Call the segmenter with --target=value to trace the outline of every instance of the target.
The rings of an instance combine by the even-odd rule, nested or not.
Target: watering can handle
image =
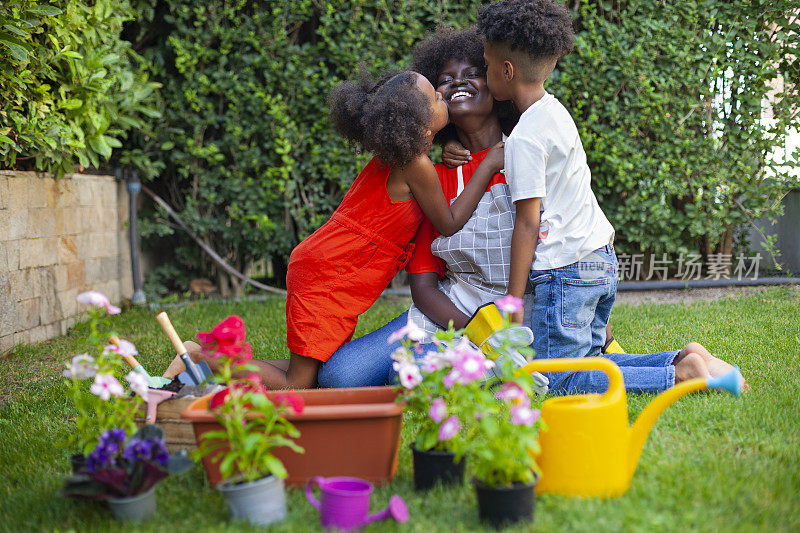
[[[616,394],[620,391],[624,391],[624,383],[622,374],[618,366],[613,362],[608,359],[601,357],[584,357],[580,358],[567,358],[537,359],[522,367],[522,371],[529,373],[536,371],[544,373],[553,372],[572,371],[598,370],[605,373],[609,380],[608,390],[603,394],[603,398],[610,399],[611,395]]]
[[[306,485],[305,491],[307,499],[317,510],[321,510],[321,505],[319,501],[313,494],[313,486],[315,483],[319,486],[321,486],[321,482],[324,481],[324,478],[317,476],[308,481]]]

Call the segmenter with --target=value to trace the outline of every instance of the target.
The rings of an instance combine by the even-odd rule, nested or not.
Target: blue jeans
[[[344,344],[325,362],[320,365],[317,378],[319,386],[323,388],[344,387],[377,386],[393,384],[397,375],[392,366],[391,354],[400,346],[400,342],[386,343],[389,335],[407,324],[407,310],[379,329]]]
[[[612,245],[608,244],[596,250],[579,262],[551,270],[532,270],[528,281],[534,292],[534,299],[529,325],[534,333],[533,347],[537,358],[569,358],[600,355],[606,338],[605,330],[615,300],[617,284],[617,261]],[[646,355],[626,354],[608,354],[604,356],[620,365],[627,390],[638,392],[658,392],[674,385],[674,368],[671,364],[678,352],[672,351]],[[557,394],[581,392],[604,392],[609,382],[604,373],[597,371],[563,372],[545,374],[550,380],[550,391]]]

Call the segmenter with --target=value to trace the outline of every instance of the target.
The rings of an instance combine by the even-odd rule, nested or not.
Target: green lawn
[[[629,493],[613,500],[539,497],[533,529],[543,531],[719,531],[800,530],[800,337],[800,293],[795,289],[768,289],[748,296],[682,305],[616,306],[613,317],[614,333],[628,351],[656,351],[677,348],[694,339],[741,367],[753,390],[739,399],[713,392],[684,397],[661,416],[647,441]],[[70,432],[69,408],[60,379],[63,361],[82,351],[83,337],[75,333],[32,347],[22,347],[0,359],[0,531],[92,531],[246,531],[248,526],[230,523],[223,498],[207,486],[200,466],[187,474],[166,480],[158,486],[159,516],[137,527],[117,524],[101,504],[63,499],[55,495],[67,470],[69,450],[60,444]],[[403,526],[383,522],[366,530],[457,531],[480,530],[472,486],[417,495],[412,489],[409,441],[411,431],[405,429],[398,476],[389,486],[378,489],[373,497],[373,509],[383,508],[391,494],[400,493],[409,505],[412,520]],[[283,300],[254,303],[201,303],[168,311],[177,330],[185,338],[210,327],[231,312],[243,316],[249,329],[249,338],[257,354],[285,356]],[[143,364],[154,371],[165,366],[171,357],[171,347],[154,319],[155,311],[129,309],[112,319],[115,330],[138,346]],[[318,516],[298,490],[289,492],[289,518],[273,530],[302,531],[319,529]],[[362,318],[358,335],[377,327],[404,309],[406,299],[381,300]],[[628,397],[632,419],[649,402],[649,396]],[[510,530],[531,530],[529,525]]]

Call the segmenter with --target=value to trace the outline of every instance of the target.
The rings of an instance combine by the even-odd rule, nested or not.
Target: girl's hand
[[[472,160],[470,152],[459,142],[455,140],[450,140],[445,143],[442,153],[442,163],[449,168],[454,168],[467,163]]]
[[[500,141],[491,148],[480,165],[482,166],[486,164],[492,175],[500,171],[504,168],[504,142]]]

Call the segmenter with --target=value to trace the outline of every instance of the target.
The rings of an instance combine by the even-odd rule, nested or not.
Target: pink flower
[[[530,399],[523,389],[516,383],[512,382],[507,382],[502,387],[495,395],[496,398],[502,400],[511,402],[514,406],[519,405],[526,407],[530,407]]]
[[[117,342],[105,346],[105,351],[114,353],[121,356],[138,356],[138,351],[133,343],[124,339],[119,339],[115,341]]]
[[[305,406],[305,402],[302,396],[294,393],[280,393],[275,396],[275,402],[281,405],[288,405],[295,414],[301,414],[304,410]]]
[[[391,334],[387,339],[387,343],[391,344],[406,338],[414,342],[423,342],[426,337],[424,330],[417,326],[415,322],[409,320],[407,324]]]
[[[538,419],[540,415],[540,411],[537,409],[531,409],[530,407],[523,405],[513,405],[510,410],[511,420],[512,424],[529,426],[535,423]]]
[[[118,397],[123,396],[124,390],[122,386],[112,374],[101,374],[99,373],[95,375],[94,383],[93,383],[90,388],[91,393],[95,394],[105,401],[108,401],[112,395]]]
[[[523,310],[523,300],[512,295],[509,294],[495,301],[495,304],[501,312],[509,314],[516,313]]]
[[[494,362],[486,358],[483,353],[468,346],[464,346],[458,350],[459,356],[453,360],[453,369],[458,372],[458,382],[462,384],[467,384],[484,377],[486,371],[494,366]]]
[[[402,386],[407,389],[414,389],[422,380],[422,376],[418,367],[412,363],[397,362],[393,363],[393,369],[397,372]]]
[[[453,369],[444,377],[442,381],[445,388],[450,389],[455,383],[459,381],[460,374],[457,370]]]
[[[147,378],[143,375],[134,371],[130,371],[124,378],[129,382],[131,389],[143,399],[143,400],[148,401],[148,389]]]
[[[461,427],[460,421],[457,416],[453,415],[443,422],[439,429],[438,435],[438,439],[440,442],[449,440],[454,437]]]
[[[96,291],[88,291],[79,294],[77,297],[77,302],[87,305],[91,305],[97,307],[104,307],[109,314],[117,314],[121,312],[120,308],[112,305],[107,297],[101,293]]]
[[[81,354],[72,358],[70,365],[63,373],[64,377],[68,378],[72,378],[80,380],[88,379],[94,377],[97,369],[94,358],[93,358],[87,354]]]
[[[197,334],[197,338],[206,354],[211,357],[223,357],[230,358],[236,364],[242,364],[252,359],[252,349],[249,343],[245,342],[246,328],[241,318],[236,315],[230,315],[216,326],[209,332],[202,331]]]
[[[437,424],[441,422],[447,415],[447,406],[445,402],[440,398],[435,398],[432,402],[428,413],[431,419]]]
[[[420,361],[422,373],[430,373],[447,367],[448,362],[442,357],[440,352],[430,351]]]

